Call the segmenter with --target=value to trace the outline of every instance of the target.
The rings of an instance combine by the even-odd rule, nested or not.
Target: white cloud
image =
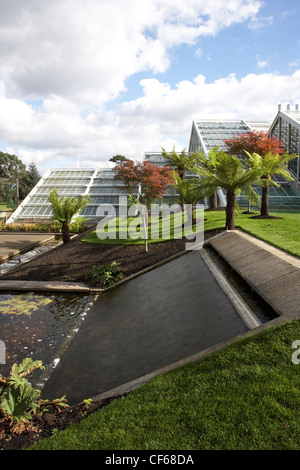
[[[195,54],[194,52],[195,57],[199,58],[203,56],[203,50],[201,48],[197,48],[199,49],[196,49]]]
[[[210,2],[203,0],[133,0],[84,0],[53,0],[49,2],[42,0],[0,0],[0,78],[7,83],[10,95],[21,98],[30,97],[43,99],[51,95],[62,95],[67,99],[75,100],[80,103],[101,105],[116,96],[124,89],[126,78],[135,73],[147,70],[163,73],[170,64],[169,49],[182,43],[193,44],[201,35],[214,35],[223,28],[233,24],[255,18],[262,4],[261,0],[217,0]]]
[[[145,151],[158,150],[162,147],[184,146],[188,144],[192,120],[198,117],[211,117],[256,119],[273,118],[278,102],[299,100],[299,71],[285,76],[271,74],[251,74],[239,79],[233,74],[207,83],[204,75],[179,82],[175,87],[154,78],[141,80],[140,98],[113,106],[110,102],[124,91],[128,77],[140,72],[165,72],[170,65],[175,47],[185,44],[197,47],[196,56],[203,54],[210,59],[203,47],[199,48],[197,42],[201,37],[214,35],[236,23],[246,23],[252,28],[259,28],[273,21],[271,17],[261,19],[257,16],[263,4],[261,0],[145,0],[84,0],[25,0],[0,0],[0,136],[9,148],[14,148],[27,164],[33,160],[42,165],[104,166],[111,156],[119,153],[141,160]]]
[[[249,74],[240,79],[233,74],[208,83],[203,75],[199,75],[193,80],[180,81],[174,88],[156,79],[141,80],[142,96],[137,99],[121,104],[113,111],[93,110],[92,114],[82,115],[80,108],[72,103],[55,96],[46,100],[41,108],[35,109],[21,101],[4,96],[0,97],[0,132],[19,156],[28,164],[33,161],[42,166],[48,162],[48,166],[106,166],[111,155],[122,154],[135,159],[141,159],[146,151],[159,151],[161,147],[171,150],[174,144],[178,150],[188,146],[192,120],[200,118],[208,118],[256,120],[272,119],[276,116],[278,102],[300,103],[299,81],[300,77],[300,69],[291,75],[261,74]]]
[[[260,30],[268,26],[273,24],[274,18],[273,16],[265,17],[259,17],[261,18],[254,16],[256,17],[253,17],[249,24],[249,28],[253,30]]]
[[[259,68],[263,68],[267,66],[268,65],[268,61],[267,60],[263,60],[258,56],[256,56],[257,61],[257,65]]]

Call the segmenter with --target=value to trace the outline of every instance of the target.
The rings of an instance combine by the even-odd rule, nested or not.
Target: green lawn
[[[296,212],[273,212],[270,214],[281,218],[277,219],[253,219],[251,215],[245,214],[240,211],[235,217],[235,226],[263,240],[296,256],[300,256],[300,214]],[[155,243],[174,238],[174,228],[180,228],[182,223],[179,213],[174,216],[171,216],[170,225],[171,230],[170,232],[171,238],[168,237],[168,229],[162,227],[162,221],[152,226],[152,230],[160,227],[159,237],[151,237],[151,232],[149,229],[149,243]],[[205,220],[204,225],[204,230],[208,230],[225,227],[225,211],[204,211]],[[133,239],[108,238],[105,240],[100,240],[97,236],[96,232],[93,232],[81,240],[83,241],[93,243],[122,244],[144,244],[144,239],[131,240]],[[127,222],[127,228],[132,224],[138,224],[142,220],[139,218],[130,218]],[[119,219],[116,219],[117,237],[119,233],[119,229],[124,231],[124,222],[119,226]],[[111,225],[108,229],[113,233],[113,226],[114,222],[112,220]],[[186,236],[191,234],[191,228],[186,232]],[[255,215],[260,214],[257,211]]]
[[[0,210],[9,210],[7,209],[14,210],[16,208],[16,204],[14,203],[10,203],[0,202]]]
[[[300,365],[292,363],[292,356],[297,350],[292,349],[292,343],[300,337],[300,321],[294,321],[279,327],[273,327],[257,335],[241,340],[221,351],[205,357],[202,361],[184,366],[164,375],[158,376],[140,388],[93,414],[76,425],[58,433],[34,446],[33,449],[124,450],[148,450],[249,449],[267,450],[300,449]]]
[[[95,231],[82,238],[83,242],[95,243],[131,245],[139,245],[145,243],[141,217],[130,217],[127,219],[113,219],[107,223],[105,227],[102,231],[107,237],[106,239],[100,239]],[[191,227],[186,227],[182,228],[182,215],[178,213],[179,214],[171,214],[169,219],[162,220],[149,218],[148,239],[148,243],[156,243],[169,240],[175,238],[181,238],[184,236],[189,236],[196,230]],[[198,222],[197,229],[203,231],[203,223]]]

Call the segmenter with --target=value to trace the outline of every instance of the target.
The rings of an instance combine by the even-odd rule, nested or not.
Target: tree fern
[[[73,197],[71,198],[63,197],[59,199],[56,189],[54,188],[49,195],[49,200],[52,204],[53,214],[54,219],[60,223],[62,227],[63,242],[66,243],[70,241],[69,226],[73,217],[80,212],[86,207],[89,202],[89,196]]]

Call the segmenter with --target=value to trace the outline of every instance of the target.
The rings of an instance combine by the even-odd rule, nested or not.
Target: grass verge
[[[65,449],[90,450],[201,450],[231,450],[275,450],[300,449],[300,422],[298,418],[300,410],[300,366],[292,362],[292,356],[297,350],[292,349],[293,342],[300,338],[300,321],[296,320],[279,327],[272,327],[257,335],[240,340],[224,349],[211,355],[196,363],[192,363],[166,374],[156,377],[140,388],[113,402],[77,424],[42,441],[30,449],[59,450]]]

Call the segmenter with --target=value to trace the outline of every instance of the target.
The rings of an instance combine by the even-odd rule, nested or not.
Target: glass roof
[[[56,188],[59,197],[70,197],[88,195],[90,196],[90,202],[80,215],[95,218],[97,206],[100,204],[112,204],[117,208],[119,205],[119,196],[124,195],[124,191],[118,187],[123,183],[117,183],[114,179],[114,173],[112,169],[51,169],[47,173],[39,182],[18,208],[11,218],[11,221],[42,220],[50,220],[53,215],[52,206],[48,199],[50,191]]]
[[[231,138],[239,134],[242,134],[251,131],[250,127],[243,121],[195,121],[203,142],[208,153],[212,148],[217,147],[221,150],[225,148],[224,140]]]

